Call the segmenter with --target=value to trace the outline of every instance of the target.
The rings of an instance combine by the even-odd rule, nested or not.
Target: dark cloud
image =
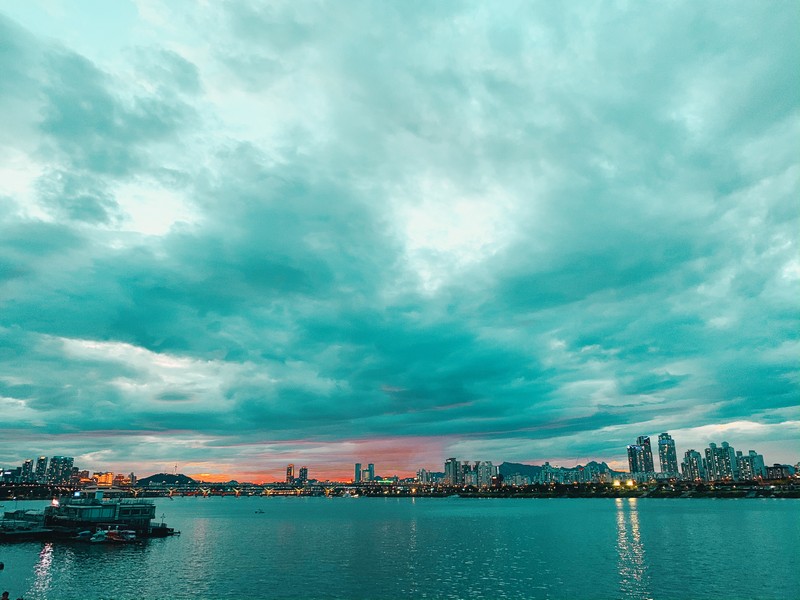
[[[111,55],[50,40],[0,18],[0,107],[17,117],[13,134],[0,135],[0,156],[8,158],[0,221],[0,398],[7,410],[6,426],[33,443],[114,463],[139,452],[148,465],[169,455],[207,461],[213,447],[221,466],[249,451],[248,470],[269,459],[265,439],[274,442],[281,459],[307,442],[349,456],[346,445],[373,444],[376,453],[420,437],[425,452],[490,453],[493,460],[585,456],[614,459],[637,435],[675,429],[687,439],[740,426],[743,437],[768,426],[786,439],[797,426],[797,286],[797,139],[800,98],[792,82],[800,38],[791,26],[794,5],[721,11],[715,6],[665,5],[608,10],[509,4],[488,12],[477,6],[359,5],[358,10],[232,3],[207,7],[185,18],[153,22],[160,35]]]

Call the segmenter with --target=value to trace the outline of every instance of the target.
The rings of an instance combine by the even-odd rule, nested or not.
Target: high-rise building
[[[492,478],[498,474],[498,467],[494,466],[491,461],[486,461],[480,462],[475,462],[476,482],[477,487],[489,487],[492,482]]]
[[[21,470],[21,481],[24,483],[29,483],[34,481],[34,474],[33,461],[30,459],[26,459],[23,463]]]
[[[645,472],[644,448],[640,445],[636,444],[627,446],[627,451],[630,473],[634,475]]]
[[[47,471],[46,479],[48,483],[56,485],[64,484],[68,484],[71,478],[74,460],[74,457],[56,456],[51,457]]]
[[[47,476],[48,458],[45,456],[39,456],[36,462],[35,474],[35,478],[36,482],[41,483],[47,483]]]
[[[717,447],[715,443],[710,443],[708,448],[705,451],[707,477],[709,481],[732,480],[738,480],[738,466],[735,451],[727,442],[722,442],[721,447]]]
[[[674,440],[668,433],[661,433],[658,438],[658,445],[660,468],[662,473],[677,476],[679,472],[677,459],[676,448]]]
[[[477,485],[477,476],[476,472],[477,462],[475,467],[471,466],[468,460],[461,462],[461,472],[460,481],[462,485],[469,486],[473,486]]]
[[[752,480],[764,478],[766,475],[766,470],[763,455],[757,454],[754,450],[750,450],[747,456],[740,451],[736,451],[736,460],[739,473],[739,479],[744,480]]]
[[[462,474],[460,462],[454,458],[448,458],[445,463],[444,468],[444,481],[445,485],[451,485],[453,486],[462,484],[461,477]]]
[[[354,483],[360,483],[362,480],[362,467],[361,463],[355,463],[354,474]]]
[[[293,483],[294,481],[294,466],[293,464],[289,464],[286,469],[286,475],[285,482],[289,484]]]
[[[650,440],[649,436],[639,436],[637,439],[637,445],[642,446],[643,470],[646,473],[655,473],[654,464]]]
[[[757,453],[753,450],[749,450],[749,458],[752,466],[752,470],[754,478],[762,478],[766,477],[766,468],[763,455]]]
[[[690,481],[700,481],[706,479],[706,472],[704,462],[701,454],[697,451],[693,449],[689,449],[685,453],[684,459],[682,465],[683,478]]]
[[[367,481],[374,481],[375,479],[375,467],[373,463],[369,463],[367,469],[368,474]]]
[[[300,483],[304,485],[307,483],[308,479],[308,470],[307,466],[301,466],[299,472],[299,479]]]

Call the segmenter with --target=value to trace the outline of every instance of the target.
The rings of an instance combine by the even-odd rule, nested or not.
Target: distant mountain
[[[541,473],[541,466],[516,463],[503,462],[499,467],[499,473],[505,478],[517,474],[534,479]]]
[[[499,472],[504,478],[516,474],[527,476],[533,479],[541,473],[542,466],[538,465],[530,465],[518,463],[513,463],[503,462],[499,467]],[[615,474],[619,472],[613,470],[604,462],[591,461],[585,465],[578,465],[571,467],[551,467],[563,471],[569,471],[579,469],[583,467],[592,467],[601,472],[608,472]]]
[[[137,481],[137,487],[143,487],[151,485],[178,485],[195,484],[199,482],[183,474],[175,474],[159,473],[148,477],[142,478]]]

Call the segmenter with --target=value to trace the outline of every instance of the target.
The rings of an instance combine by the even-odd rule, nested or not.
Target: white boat
[[[92,535],[89,539],[90,542],[95,543],[105,543],[107,540],[106,530],[99,530]]]

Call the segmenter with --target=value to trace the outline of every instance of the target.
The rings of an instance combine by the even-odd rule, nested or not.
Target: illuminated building
[[[21,481],[25,483],[29,483],[34,481],[34,476],[33,461],[30,459],[26,459],[23,463],[21,471]]]
[[[654,473],[654,464],[650,440],[649,436],[639,436],[637,439],[637,445],[642,446],[642,453],[643,467],[642,471],[649,474]]]
[[[462,483],[461,479],[462,473],[459,461],[454,458],[448,458],[445,463],[444,468],[444,483],[447,485],[459,485]]]
[[[701,454],[697,451],[693,449],[690,449],[685,452],[684,460],[682,466],[683,478],[690,481],[701,481],[706,479],[706,472],[704,462]]]
[[[629,465],[629,470],[632,475],[640,474],[645,472],[644,463],[644,448],[640,445],[637,444],[633,445],[628,445],[627,448],[628,461]]]
[[[636,444],[628,445],[627,450],[629,470],[633,478],[637,481],[645,481],[654,477],[655,473],[650,439],[648,436],[638,436]]]
[[[741,451],[736,451],[736,456],[737,466],[739,470],[739,478],[743,480],[752,480],[766,477],[766,470],[763,456],[751,449],[746,457]]]
[[[47,483],[47,472],[48,460],[46,456],[39,456],[36,462],[35,477],[36,482],[41,483]]]
[[[112,487],[114,480],[114,472],[99,472],[94,474],[93,478],[98,486],[99,487]]]
[[[481,462],[479,461],[475,463],[476,485],[480,487],[489,487],[492,482],[492,478],[498,475],[498,467],[494,466],[491,461],[485,461]]]
[[[358,483],[374,481],[375,479],[375,467],[373,463],[369,463],[366,469],[362,469],[362,463],[355,463],[354,476],[354,482]]]
[[[672,437],[667,433],[661,433],[658,437],[658,448],[661,473],[677,476],[679,472],[677,458],[675,443]]]
[[[50,460],[47,470],[47,474],[46,479],[49,484],[66,484],[70,482],[74,462],[74,458],[62,456],[53,456]]]
[[[469,486],[473,486],[477,485],[477,477],[476,468],[470,465],[469,461],[463,461],[461,464],[461,476],[460,481],[462,485]]]
[[[301,466],[299,470],[299,480],[302,485],[306,484],[308,480],[308,470],[307,466]]]
[[[285,482],[290,484],[293,483],[294,479],[294,466],[293,464],[289,464],[286,469],[286,475]]]
[[[705,449],[706,465],[706,473],[708,481],[733,480],[738,480],[738,468],[735,451],[727,442],[722,442],[721,447],[717,447],[715,443],[710,443],[708,448]]]
[[[784,465],[776,463],[770,467],[766,467],[766,479],[772,480],[789,479],[793,475],[792,468],[788,465]]]

